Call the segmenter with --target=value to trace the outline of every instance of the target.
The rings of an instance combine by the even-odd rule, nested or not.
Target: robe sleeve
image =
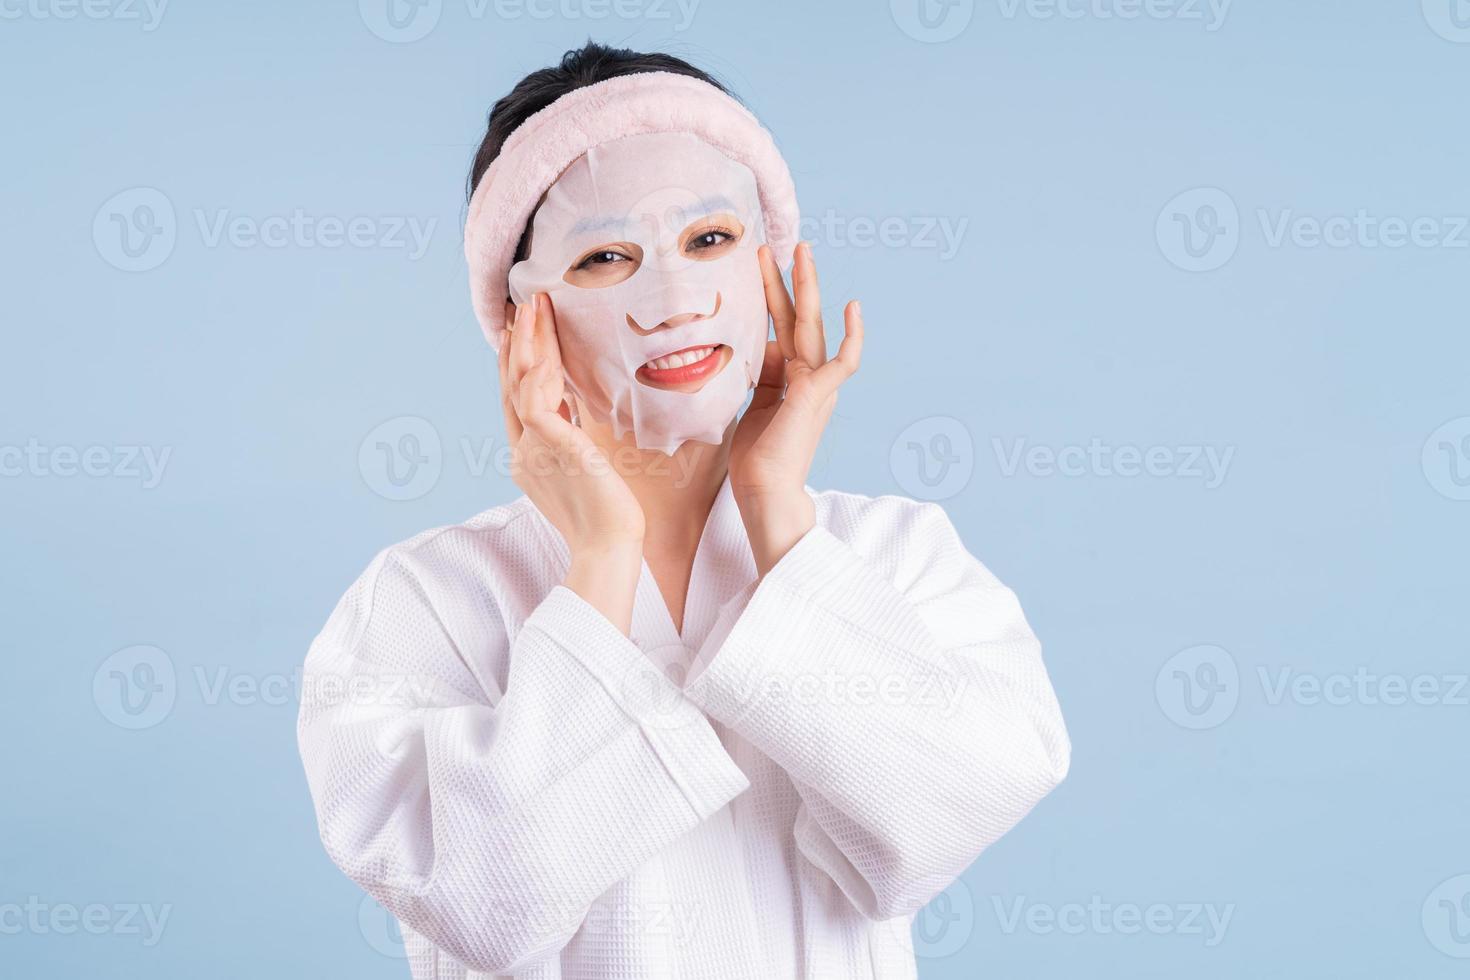
[[[306,659],[298,740],[324,846],[333,861],[400,921],[473,970],[512,973],[557,952],[571,939],[595,899],[649,858],[722,807],[750,785],[701,712],[615,627],[574,593],[558,585],[533,611],[511,641],[500,628],[489,633],[490,650],[457,649],[435,608],[461,599],[426,586],[410,557],[385,551],[339,605]],[[508,656],[503,694],[468,665]]]
[[[1039,649],[1014,595],[967,553],[940,507],[889,498],[896,506],[884,515],[890,524],[866,538],[867,557],[820,525],[810,531],[759,581],[725,605],[684,686],[690,699],[753,743],[791,776],[802,799],[795,832],[799,852],[835,882],[858,910],[874,920],[912,914],[946,886],[1066,776],[1071,745]]]

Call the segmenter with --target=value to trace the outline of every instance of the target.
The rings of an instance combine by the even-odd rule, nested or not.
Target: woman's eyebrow
[[[572,234],[591,231],[600,231],[613,228],[621,228],[627,223],[628,215],[607,215],[603,216],[595,216],[579,219],[571,230]]]
[[[572,234],[620,229],[628,224],[632,216],[627,214],[619,215],[599,215],[586,217],[578,220],[571,230]],[[687,207],[682,209],[683,213],[688,216],[685,221],[707,216],[718,211],[737,211],[735,205],[723,195],[715,195],[699,199],[697,207]]]

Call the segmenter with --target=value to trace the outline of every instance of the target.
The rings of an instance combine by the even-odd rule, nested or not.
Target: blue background
[[[1017,591],[1041,640],[1075,745],[1071,778],[920,918],[922,977],[1464,977],[1470,932],[1466,691],[1450,696],[1470,665],[1467,625],[1470,428],[1467,233],[1453,219],[1470,213],[1470,44],[1439,0],[1236,0],[1219,22],[1205,5],[1122,20],[1114,3],[1073,0],[1071,18],[998,0],[929,7],[927,22],[903,5],[703,1],[688,22],[671,1],[483,7],[457,0],[419,9],[420,40],[396,38],[378,3],[171,3],[155,22],[144,8],[29,0],[0,9],[0,102],[5,132],[0,434],[0,599],[6,677],[0,695],[6,789],[0,811],[0,971],[9,976],[406,977],[391,930],[321,852],[294,740],[296,669],[336,599],[380,547],[514,497],[513,484],[474,456],[503,444],[491,356],[470,314],[460,248],[464,177],[488,107],[520,77],[589,37],[689,57],[728,82],[776,134],[796,178],[833,325],[846,298],[862,298],[869,336],[862,370],[844,395],[811,478],[814,486],[940,496],[972,551]],[[1433,245],[1271,243],[1273,221],[1357,214],[1438,221]],[[298,210],[314,218],[370,218],[374,244],[328,248],[321,237],[273,248],[209,235],[221,213],[250,227]],[[1438,683],[1437,703],[1386,705],[1369,689],[1331,704],[1273,692],[1281,671],[1322,681],[1360,669]],[[111,655],[140,644],[166,653],[177,697],[148,727],[129,730]],[[154,945],[113,916],[96,934],[14,924],[30,898],[44,906],[168,906],[167,927]],[[441,443],[408,500],[391,500],[374,428],[399,447],[406,416],[425,420]],[[1006,462],[1021,447],[1136,447],[1165,460],[1153,475]],[[1068,908],[1163,905],[1176,925],[1150,933]],[[1190,271],[1170,227],[1222,233],[1208,271]],[[27,446],[104,452],[92,476],[19,455]],[[174,233],[135,243],[149,269],[129,272],[114,217]],[[391,245],[393,218],[435,223],[423,255]],[[1189,446],[1233,453],[1219,481],[1191,474]],[[134,475],[127,446],[170,453],[160,480]],[[1193,904],[1231,910],[1223,936],[1182,921]],[[1195,187],[1238,212],[1169,205]],[[218,679],[287,694],[212,697]],[[1010,918],[1015,908],[1062,915],[1069,928]],[[888,243],[863,243],[863,223],[888,220]],[[953,250],[925,227],[964,228]]]

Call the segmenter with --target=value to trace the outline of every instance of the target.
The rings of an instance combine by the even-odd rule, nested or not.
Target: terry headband
[[[663,133],[687,133],[700,139],[754,173],[766,239],[780,268],[790,266],[800,215],[790,174],[771,136],[748,109],[705,81],[675,73],[647,72],[613,78],[569,92],[531,116],[513,132],[477,184],[472,196],[465,227],[465,250],[474,310],[487,339],[497,350],[504,327],[504,308],[508,298],[508,277],[518,243],[540,199],[567,168],[594,147],[630,136]]]

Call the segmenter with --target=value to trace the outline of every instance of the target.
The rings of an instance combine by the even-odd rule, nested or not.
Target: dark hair
[[[728,94],[724,86],[707,73],[674,56],[661,53],[643,53],[603,45],[589,40],[583,47],[567,51],[556,66],[538,70],[524,77],[512,90],[493,105],[488,116],[486,132],[476,152],[466,186],[467,199],[513,131],[534,114],[567,93],[611,78],[645,72],[670,72],[699,79]],[[527,236],[523,233],[517,251],[516,259],[523,259]]]

